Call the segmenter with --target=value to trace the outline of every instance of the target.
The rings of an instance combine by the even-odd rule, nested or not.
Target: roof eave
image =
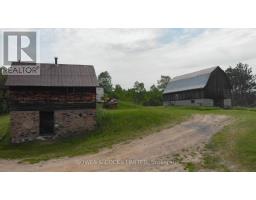
[[[197,90],[201,90],[205,88],[205,86],[203,87],[196,88],[183,90],[174,91],[168,92],[170,91],[165,92],[164,90],[163,94],[170,94],[182,92],[189,91]]]

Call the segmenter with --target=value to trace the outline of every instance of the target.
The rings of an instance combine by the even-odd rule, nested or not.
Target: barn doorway
[[[224,99],[220,99],[222,98],[218,99],[214,99],[214,106],[219,107],[224,107]]]
[[[54,135],[54,112],[47,112],[41,111],[40,114],[40,135],[43,136],[49,136]]]

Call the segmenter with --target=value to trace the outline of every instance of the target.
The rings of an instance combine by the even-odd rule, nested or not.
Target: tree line
[[[238,63],[233,69],[231,66],[225,71],[230,81],[232,87],[231,94],[232,102],[233,106],[241,106],[252,107],[256,106],[256,76],[253,74],[252,69],[248,64]]]
[[[143,82],[136,81],[131,89],[124,89],[118,84],[114,86],[112,84],[112,79],[109,73],[106,71],[101,73],[100,73],[98,77],[99,85],[104,88],[105,93],[107,96],[116,98],[122,100],[131,101],[135,103],[147,106],[155,106],[162,105],[163,101],[163,92],[168,83],[172,79],[166,75],[162,75],[156,84],[152,85],[149,90],[146,90]],[[256,106],[256,76],[253,74],[252,69],[248,64],[238,63],[236,66],[227,68],[225,71],[230,81],[232,87],[231,92],[232,106],[241,106],[252,107]]]
[[[105,95],[109,97],[113,97],[119,99],[119,100],[130,101],[134,102],[134,103],[143,105],[148,106],[155,106],[162,105],[163,99],[163,95],[162,95],[164,90],[171,78],[167,76],[162,75],[160,79],[156,82],[158,83],[152,85],[149,90],[146,90],[145,86],[143,82],[136,81],[133,86],[132,88],[126,89],[122,88],[120,84],[116,84],[114,87],[112,84],[112,79],[109,73],[110,72],[105,71],[105,72],[100,73],[98,77],[99,85],[104,88]]]
[[[2,74],[3,70],[2,72],[2,67],[0,67],[0,114],[7,113],[8,113],[8,97],[7,88],[5,86],[5,81],[6,83],[7,76]]]
[[[143,82],[136,81],[132,88],[126,89],[122,88],[120,84],[112,85],[112,79],[109,73],[106,71],[101,73],[100,73],[98,77],[99,85],[103,87],[105,93],[108,97],[112,97],[116,98],[120,100],[129,101],[139,104],[147,106],[155,106],[162,105],[163,99],[163,92],[168,83],[172,79],[167,75],[162,75],[158,81],[154,84],[147,90]],[[256,106],[256,76],[253,74],[252,69],[248,64],[239,63],[233,67],[231,66],[225,71],[230,81],[232,88],[231,94],[232,98],[232,102],[233,106],[241,106],[252,107]],[[8,94],[7,89],[5,86],[6,79],[6,75],[3,75],[0,67],[0,114],[7,113],[8,111]]]

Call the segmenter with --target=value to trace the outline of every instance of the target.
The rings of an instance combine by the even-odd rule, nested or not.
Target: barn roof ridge
[[[178,80],[185,79],[197,76],[208,74],[215,70],[215,69],[220,66],[213,66],[215,67],[210,67],[206,68],[196,71],[188,73],[182,75],[176,76],[172,79],[170,80]]]

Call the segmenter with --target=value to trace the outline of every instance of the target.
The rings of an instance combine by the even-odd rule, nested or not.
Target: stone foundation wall
[[[86,133],[86,131],[95,129],[96,123],[96,109],[86,109],[84,110],[59,110],[54,112],[54,116],[55,124],[54,126],[56,137],[60,137],[58,136],[64,137],[76,134],[82,134]]]
[[[84,109],[82,110],[60,110],[54,111],[54,135],[51,137],[46,137],[49,139],[53,139],[59,137],[63,137],[70,136],[76,134],[85,134],[89,130],[93,130],[96,125],[96,109]],[[40,137],[40,111],[10,111],[11,123],[11,137],[12,143],[20,143],[34,140]]]
[[[194,99],[190,100],[184,100],[172,101],[168,101],[164,102],[165,107],[166,106],[171,105],[188,106],[207,106],[211,107],[215,104],[214,103],[212,99]]]
[[[232,107],[232,104],[231,99],[224,99],[224,108],[228,108]]]
[[[11,137],[12,143],[20,143],[28,141],[31,141],[35,139],[39,136],[39,112],[37,111],[12,111],[10,112],[11,122]]]

